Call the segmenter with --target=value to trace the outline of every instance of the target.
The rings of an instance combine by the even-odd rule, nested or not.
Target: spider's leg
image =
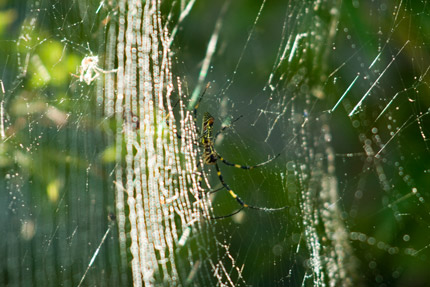
[[[205,95],[206,91],[210,85],[210,81],[206,86],[199,99],[195,106],[194,105],[193,112],[193,118],[197,133],[200,134],[200,131],[198,127],[197,126],[197,114],[198,108],[203,97]]]
[[[235,193],[234,193],[232,189],[228,186],[224,180],[218,165],[219,164],[215,163],[215,167],[217,172],[217,175],[224,188],[227,189],[227,190],[232,197],[243,207],[249,207],[254,208],[244,203],[244,201]]]
[[[204,190],[202,186],[203,180],[204,166],[203,164],[200,170],[200,173],[198,174],[198,178],[199,192]],[[200,162],[198,162],[196,168],[197,166],[197,170],[199,168],[200,164]],[[201,198],[202,197],[199,193],[199,197]],[[224,187],[221,188],[224,189]]]
[[[196,128],[197,132],[197,134],[200,134],[199,128],[197,126],[197,109],[199,108],[200,102],[201,102],[204,95],[205,95],[206,91],[209,87],[210,83],[208,83],[205,88],[202,94],[193,109],[193,116],[194,124]],[[177,133],[176,134],[178,138],[180,138],[182,137]],[[179,99],[174,106],[172,107],[176,107],[177,103],[178,105]],[[200,136],[199,139],[201,138]]]
[[[94,73],[94,74],[95,75],[88,79],[85,79],[85,84],[86,82],[88,86],[90,84],[96,79],[97,79],[98,76],[100,76],[100,74],[97,70],[93,69]]]
[[[206,86],[199,99],[197,103],[194,107],[193,109],[194,121],[196,121],[197,115],[197,111],[201,101],[207,90],[210,85],[210,81]]]
[[[197,141],[192,143],[194,144],[193,145],[197,146],[202,148],[203,147],[202,143],[201,143]],[[182,139],[182,137],[176,130],[176,135],[178,139]]]
[[[224,216],[211,217],[211,219],[223,219],[231,217],[237,214],[243,210],[245,208],[243,207],[240,208],[232,213]]]
[[[170,114],[168,114],[165,119],[165,122],[168,126],[169,124],[169,120]],[[197,146],[202,147],[202,144],[200,142],[196,141],[197,142],[192,143]],[[180,135],[178,131],[176,131],[176,135],[178,139],[182,139],[182,136]],[[175,107],[179,101],[179,99],[176,104],[173,106]],[[198,139],[199,141],[201,137],[198,137]],[[195,119],[194,120],[195,122]]]
[[[225,164],[231,166],[232,166],[236,168],[245,169],[251,169],[265,165],[276,159],[276,158],[280,156],[280,154],[277,155],[266,161],[252,166],[248,166],[236,164],[230,162],[224,159],[221,155],[217,154],[219,159],[220,160]]]
[[[273,208],[259,207],[246,204],[232,189],[228,186],[224,180],[218,165],[219,164],[215,163],[215,167],[217,172],[218,177],[223,186],[227,189],[229,193],[242,207],[240,210],[244,208],[248,208],[270,212],[282,210],[288,207],[289,206],[285,206],[280,208]]]
[[[209,191],[210,194],[215,193],[221,190],[225,189],[226,188],[223,186],[219,188],[214,190]]]
[[[201,199],[200,191],[204,189],[202,187],[203,177],[203,173],[204,171],[202,166],[200,173],[198,174],[198,178],[199,192],[199,196]],[[200,164],[200,162],[198,162],[197,165],[197,169],[199,168]]]
[[[104,74],[117,72],[118,70],[119,69],[105,70],[104,70],[98,67],[96,67],[92,68],[100,73],[104,73]]]

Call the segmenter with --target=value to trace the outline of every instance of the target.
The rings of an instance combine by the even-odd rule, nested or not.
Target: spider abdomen
[[[204,160],[205,164],[210,165],[215,165],[218,159],[218,156],[214,149],[213,134],[213,129],[214,119],[207,111],[204,115],[203,120],[203,127],[202,142],[204,149]]]
[[[209,165],[213,165],[217,162],[218,158],[217,154],[209,147],[207,149],[205,146],[204,156],[204,160],[205,164]]]

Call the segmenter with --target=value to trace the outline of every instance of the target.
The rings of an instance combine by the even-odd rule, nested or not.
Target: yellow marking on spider
[[[229,192],[234,199],[238,198],[237,197],[237,195],[232,191],[234,190],[229,190]]]

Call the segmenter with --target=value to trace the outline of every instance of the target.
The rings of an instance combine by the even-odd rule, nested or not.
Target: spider
[[[117,71],[117,69],[109,70],[108,71],[104,70],[97,66],[99,61],[98,56],[87,56],[85,57],[84,57],[79,68],[79,75],[72,74],[73,76],[79,78],[80,82],[84,82],[88,85],[90,85],[100,74],[101,73],[107,74],[108,73],[112,73]]]
[[[277,208],[269,208],[250,205],[244,201],[233,191],[225,181],[218,165],[218,160],[222,161],[226,165],[242,169],[248,170],[268,164],[279,156],[279,154],[264,162],[252,166],[248,166],[232,163],[226,160],[215,150],[214,145],[216,139],[218,135],[228,128],[235,122],[243,116],[241,116],[234,120],[233,120],[231,124],[222,128],[214,135],[213,133],[214,117],[207,112],[203,115],[202,132],[200,136],[201,142],[200,146],[203,148],[203,162],[207,165],[214,165],[217,172],[217,176],[223,187],[217,190],[211,191],[213,193],[225,188],[229,192],[230,196],[238,202],[241,206],[239,209],[231,214],[224,216],[215,217],[212,219],[220,219],[230,217],[242,211],[244,208],[248,208],[270,212],[282,210],[288,207],[288,206]],[[196,120],[197,110],[201,100],[209,84],[201,95],[201,96],[193,111],[194,115],[194,119]],[[202,178],[199,176],[199,184],[202,185]]]

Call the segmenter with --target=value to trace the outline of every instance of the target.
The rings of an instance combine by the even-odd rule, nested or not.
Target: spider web
[[[232,1],[108,1],[46,1],[2,4],[5,29],[0,26],[3,44],[0,123],[1,204],[4,239],[0,241],[0,285],[151,286],[424,286],[430,281],[427,274],[429,214],[426,187],[428,175],[428,72],[430,65],[428,51],[429,1],[316,1],[258,2]],[[215,117],[215,132],[242,116],[216,138],[215,149],[227,161],[242,165],[256,165],[280,154],[274,161],[252,170],[239,169],[217,162],[224,180],[246,204],[267,208],[289,207],[272,213],[247,208],[229,217],[242,206],[223,188],[214,167],[202,164],[201,121],[206,111]],[[210,83],[194,118],[192,110],[207,84]],[[96,57],[95,65],[81,65],[89,57]]]

